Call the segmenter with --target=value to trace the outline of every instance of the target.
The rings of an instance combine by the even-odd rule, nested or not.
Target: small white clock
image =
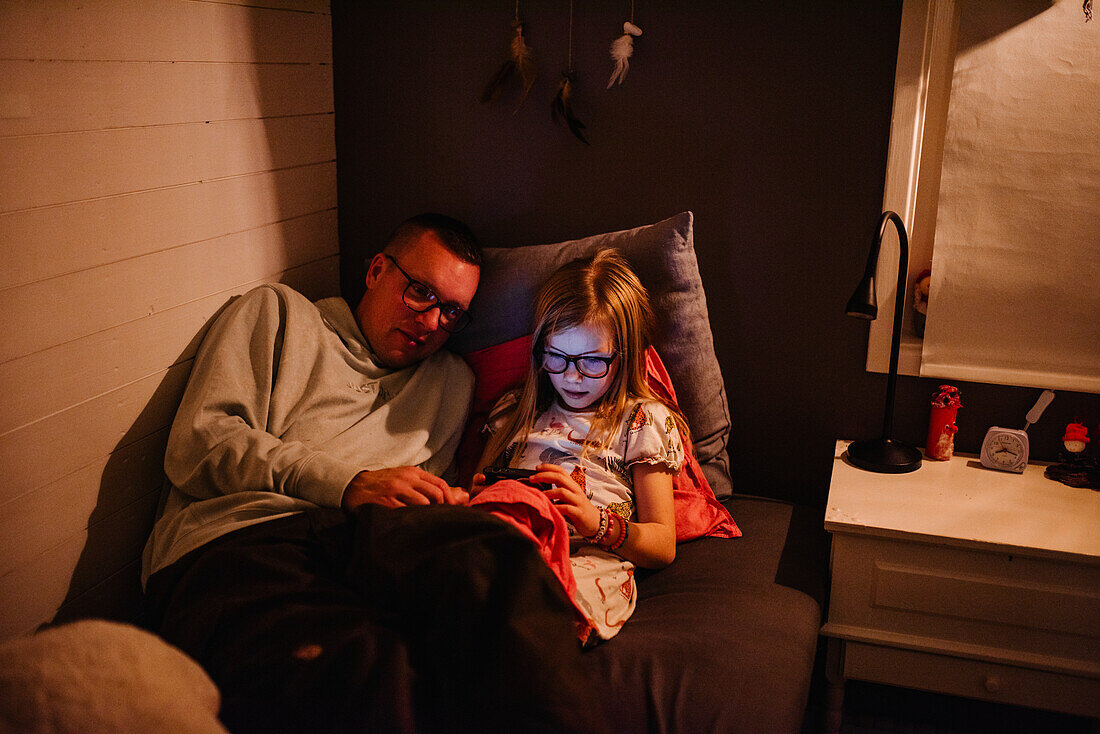
[[[1026,417],[1024,430],[1004,428],[995,426],[988,429],[981,446],[980,461],[983,466],[997,470],[1019,473],[1023,473],[1028,461],[1029,453],[1029,441],[1027,428],[1038,420],[1054,398],[1054,391],[1044,390]]]
[[[1009,472],[1022,473],[1028,462],[1029,450],[1029,443],[1028,434],[1023,430],[995,427],[989,428],[982,443],[980,457],[981,464],[988,468]]]

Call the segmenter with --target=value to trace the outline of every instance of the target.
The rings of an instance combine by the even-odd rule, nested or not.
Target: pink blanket
[[[528,484],[513,480],[502,480],[491,485],[470,500],[470,505],[478,507],[513,525],[536,544],[544,560],[560,582],[576,609],[578,637],[583,641],[587,640],[591,629],[591,624],[575,602],[576,584],[570,561],[569,532],[565,519],[541,491]]]

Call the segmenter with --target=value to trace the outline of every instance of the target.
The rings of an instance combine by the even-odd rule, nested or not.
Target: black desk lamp
[[[853,464],[865,470],[883,473],[906,473],[920,468],[922,458],[919,450],[891,439],[903,307],[905,299],[908,253],[908,240],[904,225],[899,215],[892,211],[887,211],[882,214],[877,235],[873,241],[863,277],[849,301],[846,310],[848,316],[873,321],[877,316],[875,277],[881,243],[889,221],[893,221],[898,232],[900,247],[897,291],[895,304],[887,390],[881,438],[852,442],[847,449],[848,457]]]

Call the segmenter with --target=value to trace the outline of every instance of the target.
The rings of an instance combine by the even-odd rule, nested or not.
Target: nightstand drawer
[[[837,731],[845,677],[1100,718],[1100,499],[1100,495],[1046,479],[1042,465],[1029,465],[1021,476],[986,470],[973,458],[958,454],[944,462],[925,462],[918,471],[895,475],[859,470],[845,457],[846,442],[837,442],[824,525],[832,534],[831,577],[828,617],[821,633],[829,638],[828,722]]]
[[[874,681],[898,686],[1017,705],[1048,709],[1096,718],[1100,717],[1100,679],[1080,677],[925,652],[847,641],[844,646],[843,673],[846,678]]]
[[[981,649],[982,654],[966,655],[1061,672],[1100,676],[1100,567],[923,543],[835,533],[834,537],[829,624],[850,631],[840,636],[868,639],[879,632],[901,638],[906,636],[921,640],[920,648],[937,648],[942,652],[956,653],[961,649]]]

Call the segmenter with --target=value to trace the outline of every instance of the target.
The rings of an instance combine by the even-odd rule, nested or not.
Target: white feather
[[[622,83],[626,76],[629,66],[629,59],[633,53],[633,37],[628,32],[613,41],[610,47],[610,55],[615,64],[614,68],[608,83],[607,88],[611,88],[615,83]]]

